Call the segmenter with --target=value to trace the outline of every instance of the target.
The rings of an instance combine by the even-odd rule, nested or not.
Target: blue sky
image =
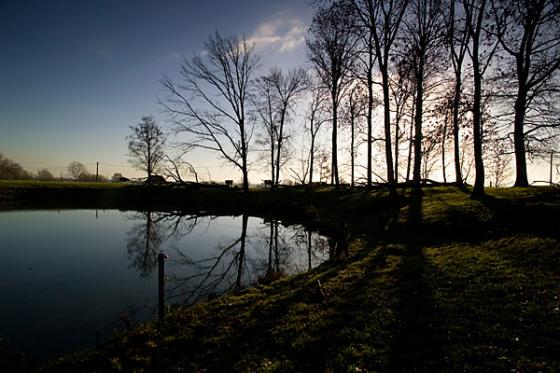
[[[142,115],[152,114],[165,126],[164,119],[155,97],[162,94],[159,80],[163,75],[176,76],[182,54],[188,57],[201,50],[203,43],[214,30],[227,34],[245,35],[255,42],[262,59],[262,74],[274,64],[286,68],[305,64],[304,39],[313,11],[307,0],[210,0],[202,1],[186,0],[140,1],[118,0],[19,0],[0,0],[0,151],[28,169],[49,168],[57,177],[73,159],[89,165],[101,161],[101,173],[109,176],[116,172],[137,176],[130,168],[117,166],[127,164],[126,136],[130,125],[137,123]],[[199,165],[217,166],[223,163],[212,156],[196,159]],[[236,176],[236,171],[214,167],[217,178]]]

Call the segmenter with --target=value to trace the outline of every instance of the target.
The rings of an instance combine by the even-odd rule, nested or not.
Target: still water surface
[[[95,345],[98,334],[102,342],[136,324],[155,317],[157,302],[157,253],[166,252],[166,303],[189,304],[253,285],[281,274],[293,274],[313,268],[328,258],[328,239],[299,226],[282,226],[278,220],[266,221],[257,217],[192,215],[164,212],[144,212],[108,210],[1,211],[0,214],[0,351],[21,351],[31,365],[86,346]]]

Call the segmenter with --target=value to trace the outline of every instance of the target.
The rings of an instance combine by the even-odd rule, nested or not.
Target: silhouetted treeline
[[[34,180],[47,181],[71,179],[75,181],[93,182],[96,181],[102,182],[107,180],[106,176],[93,174],[88,171],[85,165],[77,161],[71,162],[67,168],[67,174],[56,177],[47,168],[40,169],[35,173],[26,170],[18,163],[6,157],[0,152],[0,180]]]
[[[167,95],[160,103],[171,119],[175,134],[187,134],[188,140],[182,146],[183,155],[195,147],[213,151],[243,173],[243,188],[247,191],[250,154],[259,159],[270,173],[269,185],[276,186],[289,176],[298,182],[313,185],[313,175],[338,186],[343,183],[385,184],[393,194],[399,181],[412,184],[418,193],[427,179],[441,179],[461,186],[474,180],[473,195],[483,196],[485,185],[501,186],[512,176],[516,186],[528,186],[527,161],[556,150],[560,133],[560,2],[553,0],[325,0],[312,2],[316,9],[306,40],[310,72],[295,68],[286,73],[275,66],[259,78],[259,57],[248,39],[213,34],[207,41],[204,52],[184,61],[180,68],[182,81],[176,82],[164,77],[162,83]],[[317,135],[320,130],[330,132],[330,145]],[[308,109],[303,116],[294,115],[297,104]],[[350,180],[343,180],[341,166],[350,174]],[[349,154],[349,165],[341,161],[339,156]],[[360,146],[367,148],[365,158],[360,155]],[[295,137],[301,137],[301,144],[295,145]],[[510,175],[510,167],[515,164],[515,174]]]
[[[23,180],[32,179],[33,175],[29,172],[23,169],[23,167],[19,164],[6,157],[0,152],[0,180]]]

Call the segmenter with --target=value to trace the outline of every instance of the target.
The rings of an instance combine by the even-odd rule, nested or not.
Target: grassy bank
[[[341,195],[348,194],[348,191],[335,191],[331,188],[316,189],[312,194],[303,188],[291,188],[281,189],[271,193],[266,190],[255,190],[247,195],[237,188],[231,189],[190,185],[180,186],[169,184],[152,186],[141,184],[113,183],[57,182],[23,181],[0,181],[0,208],[4,209],[15,208],[19,209],[34,208],[99,208],[161,210],[188,210],[197,211],[210,209],[217,212],[224,211],[275,212],[279,210],[287,211],[292,210],[300,214],[305,208],[318,204],[334,204]]]
[[[339,248],[336,257],[313,271],[186,308],[174,308],[163,324],[156,322],[143,325],[105,345],[62,358],[43,367],[42,372],[148,371],[155,372],[238,371],[248,372],[279,371],[321,371],[344,372],[385,371],[476,371],[485,372],[508,371],[560,371],[560,229],[560,193],[559,189],[539,188],[489,190],[489,197],[481,201],[471,200],[467,194],[452,188],[430,188],[421,199],[405,194],[392,200],[382,191],[285,190],[274,192],[254,192],[247,196],[227,191],[159,191],[170,195],[154,197],[155,203],[180,198],[177,203],[187,205],[195,200],[212,200],[212,206],[228,201],[228,208],[247,208],[265,211],[292,211],[293,215],[303,214],[324,232],[336,238]],[[112,203],[119,204],[125,196],[115,194]]]

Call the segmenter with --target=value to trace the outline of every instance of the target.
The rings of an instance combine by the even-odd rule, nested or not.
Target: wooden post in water
[[[158,256],[158,308],[159,320],[162,321],[164,320],[165,312],[165,277],[164,262],[167,256],[163,253],[159,253]]]

